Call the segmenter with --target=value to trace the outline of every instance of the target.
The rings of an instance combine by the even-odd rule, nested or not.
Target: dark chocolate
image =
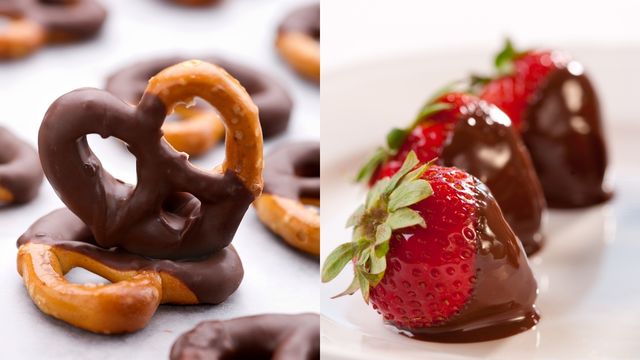
[[[298,8],[287,15],[280,24],[278,28],[278,33],[301,33],[306,34],[319,41],[320,39],[320,5],[319,4],[311,4]]]
[[[320,144],[316,141],[305,141],[303,142],[293,142],[281,144],[270,152],[265,158],[265,167],[263,171],[264,185],[264,193],[276,195],[287,198],[296,200],[303,199],[320,199]]]
[[[566,67],[551,72],[540,87],[524,114],[522,137],[531,154],[532,159],[549,205],[555,208],[572,208],[588,206],[604,202],[611,197],[611,192],[606,183],[607,155],[605,141],[602,129],[600,109],[596,93],[589,79],[583,72],[582,65],[571,61]]]
[[[60,0],[56,1],[50,0],[4,0],[12,4],[8,7],[15,9],[13,11],[21,16],[29,19],[41,25],[47,33],[50,40],[58,41],[79,40],[86,39],[95,36],[101,29],[106,17],[106,11],[99,2],[92,0],[72,0],[64,1]]]
[[[438,326],[417,330],[399,329],[402,334],[421,340],[454,343],[486,341],[513,335],[529,329],[538,323],[539,317],[534,304],[537,296],[537,284],[529,266],[524,250],[505,220],[498,204],[484,184],[478,180],[474,197],[478,206],[476,230],[477,228],[476,283],[473,294],[464,308],[456,315]]]
[[[445,144],[439,161],[441,165],[458,167],[478,178],[490,188],[508,222],[522,243],[527,254],[531,255],[540,249],[543,241],[541,230],[545,205],[544,196],[529,155],[514,129],[510,125],[508,117],[496,107],[481,101],[476,104],[471,104],[464,115],[459,119],[451,136]]]
[[[179,337],[173,345],[170,355],[170,360],[194,360],[198,359],[225,360],[243,359],[262,360],[276,359],[281,360],[320,360],[320,323],[318,314],[306,313],[297,315],[267,314],[239,318],[223,321],[206,321],[199,324],[193,329]]]
[[[281,84],[271,77],[250,67],[213,56],[205,56],[202,60],[218,65],[226,70],[244,86],[259,110],[260,121],[264,137],[269,138],[281,134],[287,129],[293,104],[289,94]],[[137,104],[140,100],[150,78],[170,66],[190,59],[186,57],[175,56],[150,60],[133,64],[116,72],[107,79],[106,89],[130,104]]]
[[[80,253],[108,266],[121,271],[140,270],[150,270],[169,274],[178,279],[194,293],[200,303],[218,304],[224,301],[239,287],[244,274],[242,264],[235,250],[231,245],[211,255],[198,260],[190,261],[177,261],[152,259],[135,255],[119,249],[105,249],[97,246],[89,228],[75,215],[69,209],[64,208],[53,211],[37,221],[19,238],[17,243],[18,247],[30,242],[45,244]]]
[[[44,173],[63,202],[88,225],[98,244],[104,248],[119,247],[136,254],[154,258],[177,259],[198,258],[225,248],[231,241],[243,216],[254,197],[237,176],[230,171],[224,174],[201,170],[191,165],[186,154],[176,152],[163,138],[161,127],[167,112],[164,103],[155,95],[145,96],[137,107],[130,106],[108,92],[95,89],[79,89],[64,95],[55,101],[46,113],[39,132],[39,150]],[[86,134],[99,134],[104,138],[112,136],[124,141],[136,159],[138,178],[136,187],[116,179],[106,171],[88,146]]]
[[[8,130],[0,125],[0,187],[4,188],[12,194],[13,198],[13,203],[25,203],[33,199],[38,193],[41,184],[43,180],[43,175],[37,152],[32,146],[19,139]]]

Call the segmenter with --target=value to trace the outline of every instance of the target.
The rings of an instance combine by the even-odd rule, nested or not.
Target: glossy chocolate
[[[39,132],[39,150],[44,173],[66,206],[88,225],[98,244],[104,248],[119,247],[136,254],[154,258],[179,259],[199,258],[225,248],[231,241],[243,216],[254,197],[237,176],[230,171],[224,174],[201,170],[191,165],[186,154],[176,152],[163,138],[160,128],[168,110],[159,98],[150,94],[144,97],[137,108],[130,106],[108,92],[95,89],[80,89],[64,95],[54,102],[46,113]],[[86,140],[86,134],[99,134],[104,138],[113,136],[127,143],[129,151],[137,158],[137,188],[116,179],[103,168],[98,158],[91,151]]]
[[[243,277],[243,269],[240,259],[231,245],[209,256],[193,261],[177,261],[152,259],[139,256],[117,249],[105,249],[97,246],[89,228],[80,219],[67,209],[63,208],[54,211],[38,220],[19,238],[17,243],[18,247],[26,243],[41,243],[74,251],[89,257],[114,269],[125,271],[134,270],[150,270],[167,273],[178,279],[194,293],[200,303],[218,304],[228,298],[239,286]]]
[[[283,19],[278,28],[278,33],[303,33],[319,41],[320,39],[320,4],[311,4],[306,6],[296,9]]]
[[[282,133],[287,129],[293,104],[289,94],[281,84],[271,77],[250,67],[223,59],[219,57],[205,56],[203,60],[217,65],[225,69],[244,86],[259,110],[261,127],[265,138],[273,137]],[[137,104],[140,100],[150,78],[169,66],[188,60],[190,58],[177,56],[155,59],[137,63],[126,67],[110,76],[106,84],[106,89],[130,104]]]
[[[281,144],[265,157],[265,167],[263,172],[264,182],[264,193],[276,195],[296,200],[303,199],[320,199],[320,144],[316,141],[305,141],[303,142],[293,142]]]
[[[32,146],[19,139],[8,130],[0,125],[0,187],[6,189],[12,196],[12,203],[24,203],[33,199],[37,194],[43,179],[43,175],[37,152]]]
[[[476,188],[475,197],[478,208],[476,230],[477,228],[476,282],[473,294],[463,310],[439,326],[415,330],[399,329],[402,334],[418,339],[429,341],[454,343],[487,341],[513,335],[531,328],[538,323],[539,316],[534,305],[537,295],[537,284],[530,269],[524,250],[503,216],[498,204],[484,184],[478,181]]]
[[[180,336],[173,345],[170,355],[170,360],[194,360],[199,359],[222,360],[246,359],[261,360],[275,359],[280,360],[320,360],[320,323],[318,314],[306,313],[297,315],[267,314],[239,318],[223,321],[206,321],[199,324],[192,330]]]
[[[476,104],[472,104],[465,109],[466,113],[458,121],[452,135],[445,144],[439,162],[444,166],[455,166],[477,177],[490,188],[501,208],[505,218],[520,240],[527,254],[531,255],[540,249],[543,241],[541,230],[545,208],[544,196],[529,155],[515,131],[511,126],[509,118],[496,107],[481,101]]]
[[[611,192],[606,183],[607,156],[605,142],[602,130],[600,108],[593,86],[578,62],[570,62],[566,67],[554,71],[546,78],[525,112],[523,119],[522,137],[531,154],[532,159],[543,188],[548,204],[555,208],[572,208],[588,206],[604,202],[610,198]]]
[[[82,0],[64,1],[60,0],[56,1],[52,0],[4,0],[9,3],[14,12],[39,24],[44,28],[50,41],[65,41],[86,39],[95,36],[101,29],[107,16],[106,11],[96,0]]]

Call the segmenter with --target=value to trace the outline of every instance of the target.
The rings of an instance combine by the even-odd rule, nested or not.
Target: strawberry
[[[427,162],[440,156],[445,143],[450,136],[461,115],[469,111],[469,107],[478,103],[478,98],[470,94],[462,92],[445,90],[434,97],[422,108],[413,123],[406,129],[394,128],[387,136],[387,148],[379,148],[369,162],[363,166],[357,177],[358,180],[369,181],[372,186],[378,179],[393,175],[400,167],[409,152],[414,151],[421,162]]]
[[[363,166],[358,175],[357,180],[368,180],[371,187],[380,179],[392,176],[398,171],[409,153],[413,151],[420,162],[428,162],[437,158],[437,164],[443,166],[455,166],[481,179],[488,185],[500,204],[508,221],[522,242],[528,254],[533,254],[541,248],[543,237],[541,233],[542,216],[545,206],[542,190],[529,155],[522,144],[522,140],[512,127],[508,117],[495,106],[469,93],[458,90],[445,90],[428,101],[410,126],[404,129],[394,128],[387,136],[387,146],[378,148],[373,157]]]
[[[322,270],[322,281],[327,282],[335,278],[350,261],[354,266],[354,278],[350,286],[338,296],[354,294],[359,289],[365,301],[381,314],[385,321],[401,329],[416,333],[450,331],[449,324],[456,324],[453,333],[468,325],[478,336],[504,336],[504,332],[476,332],[483,326],[511,326],[525,318],[528,325],[519,324],[517,332],[533,326],[538,320],[533,304],[537,289],[521,246],[508,226],[486,186],[472,176],[458,169],[426,164],[420,165],[415,152],[410,151],[400,168],[393,176],[381,179],[371,189],[364,204],[352,215],[347,224],[354,227],[352,241],[339,246],[327,257]],[[486,263],[487,255],[494,260]],[[488,323],[487,317],[496,320]]]
[[[544,80],[552,71],[565,67],[569,60],[567,56],[560,52],[541,50],[521,52],[516,51],[511,42],[507,40],[504,49],[496,56],[495,63],[498,75],[494,78],[477,78],[479,83],[483,85],[479,93],[480,98],[492,103],[500,108],[510,117],[515,128],[519,130],[523,127],[523,115],[527,107],[534,98],[537,91]]]

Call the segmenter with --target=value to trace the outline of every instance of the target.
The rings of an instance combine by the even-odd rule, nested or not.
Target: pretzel
[[[269,138],[280,134],[287,129],[292,108],[292,101],[285,89],[274,79],[247,66],[218,57],[205,56],[206,61],[217,65],[225,69],[243,85],[260,111],[260,122],[264,137]],[[177,107],[176,112],[181,120],[185,121],[164,124],[163,129],[166,140],[179,151],[184,151],[192,155],[198,155],[204,153],[222,137],[224,129],[216,112],[204,108],[197,103],[192,108]],[[182,57],[165,57],[145,61],[126,66],[109,77],[106,83],[106,89],[130,104],[135,105],[139,102],[150,78],[163,69],[189,59]]]
[[[184,304],[221,303],[237,289],[243,277],[243,269],[239,258],[232,246],[196,261],[155,260],[131,254],[118,250],[107,250],[94,245],[89,228],[77,217],[67,209],[59,209],[38,220],[18,241],[18,270],[33,301],[43,312],[77,327],[93,332],[108,334],[132,332],[145,327],[160,304]],[[84,268],[109,280],[113,284],[74,284],[67,281],[63,276],[74,267]]]
[[[320,76],[320,9],[319,4],[313,4],[297,9],[288,15],[279,26],[276,41],[276,47],[281,55],[289,65],[301,75],[316,82],[319,82]]]
[[[168,68],[152,78],[138,106],[129,106],[108,92],[95,89],[80,89],[64,95],[53,103],[46,114],[39,132],[39,150],[44,172],[61,199],[91,230],[97,244],[103,248],[120,247],[132,253],[154,258],[177,259],[195,258],[218,251],[229,245],[241,220],[249,205],[262,192],[262,137],[256,107],[240,84],[222,69],[214,65],[195,60],[181,63]],[[164,139],[160,128],[166,116],[176,104],[189,101],[196,96],[208,102],[219,111],[226,127],[226,157],[221,166],[212,171],[206,171],[190,165],[187,154],[176,152]],[[117,180],[106,171],[88,146],[86,135],[91,133],[116,137],[128,144],[129,150],[137,159],[138,180],[136,188]]]
[[[314,255],[319,255],[320,220],[318,211],[304,205],[320,206],[320,196],[319,161],[320,157],[319,142],[298,142],[284,144],[277,148],[265,159],[266,167],[264,172],[265,188],[263,193],[254,203],[258,217],[263,223],[293,247]]]
[[[0,15],[6,16],[10,18],[9,24],[5,30],[0,32],[0,58],[8,59],[22,57],[31,54],[46,43],[55,43],[77,41],[91,38],[99,32],[106,18],[106,11],[99,3],[93,0],[3,0],[6,2],[0,5]]]
[[[318,314],[306,313],[294,315],[274,314],[267,314],[237,318],[224,321],[206,321],[199,324],[193,329],[179,337],[171,348],[170,360],[208,359],[212,360],[235,359],[266,359],[289,360],[315,360],[320,358],[320,323]]]
[[[26,56],[40,48],[43,44],[46,36],[43,28],[38,24],[28,19],[17,16],[0,9],[0,16],[7,16],[9,19],[3,30],[0,26],[0,58],[8,59]]]
[[[2,144],[0,151],[0,204],[17,203],[25,203],[33,199],[37,194],[43,179],[43,175],[37,154],[33,147],[16,137],[4,127],[0,127],[0,144]]]

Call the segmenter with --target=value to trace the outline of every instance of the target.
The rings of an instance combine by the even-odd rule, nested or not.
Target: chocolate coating
[[[108,266],[115,269],[124,271],[135,270],[150,270],[167,273],[182,281],[194,294],[200,303],[218,304],[228,298],[239,286],[244,274],[242,264],[233,246],[229,246],[211,255],[198,260],[186,261],[157,260],[135,255],[118,249],[104,249],[97,246],[89,228],[68,209],[64,208],[53,211],[37,221],[19,238],[17,243],[18,247],[30,242],[51,245],[80,253]]]
[[[456,343],[486,341],[513,335],[533,327],[540,320],[534,304],[537,294],[537,284],[530,269],[525,252],[503,216],[498,204],[484,184],[478,181],[476,188],[475,198],[478,205],[478,218],[476,226],[477,231],[476,282],[473,294],[463,310],[459,313],[439,326],[417,330],[400,329],[402,334],[428,341]]]
[[[529,155],[514,129],[510,125],[508,117],[497,108],[484,102],[480,102],[475,106],[470,106],[469,111],[458,120],[452,135],[445,144],[439,161],[441,165],[458,167],[478,178],[490,188],[500,206],[507,221],[522,243],[527,254],[531,255],[540,249],[543,239],[541,229],[545,205],[544,196]]]
[[[24,203],[33,199],[37,194],[43,179],[43,175],[39,160],[38,155],[33,147],[18,138],[5,128],[0,126],[0,187],[4,188],[10,192],[13,197],[13,203]]]
[[[15,13],[34,21],[41,25],[46,31],[50,40],[58,41],[87,39],[96,35],[101,29],[107,14],[105,9],[97,2],[93,0],[80,0],[66,1],[60,0],[56,1],[52,0],[6,0]]]
[[[203,60],[217,65],[225,69],[244,86],[259,110],[261,127],[265,138],[273,137],[282,133],[287,129],[293,104],[289,94],[279,82],[267,75],[250,67],[223,59],[219,57],[205,56]],[[165,68],[190,59],[186,57],[175,56],[155,59],[137,63],[119,70],[107,79],[106,89],[130,104],[137,104],[140,100],[150,78]]]
[[[269,153],[265,158],[265,167],[263,171],[264,183],[264,193],[276,195],[296,200],[305,198],[312,199],[320,199],[320,144],[316,141],[306,141],[304,142],[295,142],[285,143],[279,146]]]
[[[206,321],[199,324],[192,330],[180,336],[173,345],[170,355],[170,360],[191,360],[199,359],[222,360],[244,359],[265,360],[271,359],[284,360],[315,360],[320,359],[320,328],[319,315],[310,313],[296,315],[268,314],[238,318],[225,321]]]
[[[231,241],[243,216],[254,197],[233,172],[222,174],[197,169],[190,164],[186,154],[174,151],[162,137],[161,126],[167,111],[162,101],[154,95],[145,96],[137,107],[131,107],[106,91],[94,89],[80,89],[64,95],[54,102],[46,113],[39,132],[39,150],[44,173],[61,199],[91,230],[97,244],[104,248],[119,247],[136,254],[154,258],[179,259],[198,258],[225,248]],[[108,173],[88,146],[86,135],[93,133],[106,137],[113,136],[127,143],[129,151],[136,157],[138,177],[137,187],[122,182]]]
[[[579,64],[572,62],[566,67],[554,71],[546,78],[525,112],[522,133],[522,137],[531,154],[532,159],[543,188],[548,204],[555,208],[571,208],[588,206],[604,202],[611,197],[610,189],[606,188],[605,180],[607,164],[607,156],[605,142],[602,130],[600,108],[594,88]]]
[[[301,7],[293,11],[285,17],[278,27],[278,32],[281,33],[293,32],[306,34],[319,41],[320,39],[320,5],[319,4],[313,4]]]

